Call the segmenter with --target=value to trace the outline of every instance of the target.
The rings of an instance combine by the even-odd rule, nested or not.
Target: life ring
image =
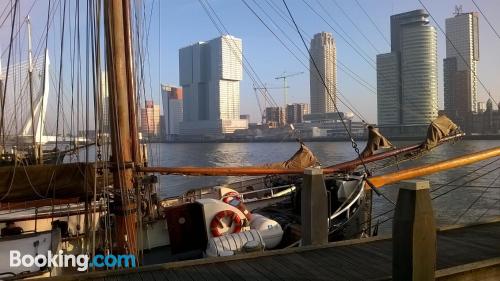
[[[236,192],[227,192],[223,197],[223,202],[224,202],[232,206],[237,208],[244,214],[248,221],[250,221],[252,217],[252,215],[247,209],[243,202],[240,194]]]
[[[240,217],[234,212],[230,210],[225,210],[217,213],[213,218],[210,225],[212,236],[217,237],[224,235],[219,231],[219,227],[223,227],[221,220],[226,217],[231,217],[234,227],[232,233],[237,233],[241,231],[243,224],[243,223]]]
[[[234,199],[242,200],[240,199],[242,199],[240,194],[237,192],[232,191],[227,193],[222,196],[223,198],[223,202],[228,203]]]

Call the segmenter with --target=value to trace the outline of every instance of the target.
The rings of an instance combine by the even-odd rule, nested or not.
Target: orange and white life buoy
[[[243,222],[239,216],[234,212],[230,210],[225,210],[217,213],[213,218],[210,225],[212,236],[217,237],[218,237],[224,234],[219,231],[219,227],[223,227],[221,220],[226,217],[230,217],[234,226],[232,233],[236,233],[240,232],[243,226]]]
[[[248,221],[250,221],[253,215],[249,212],[244,204],[240,194],[236,192],[227,192],[223,197],[223,202],[224,202],[232,206],[237,208],[244,214]]]

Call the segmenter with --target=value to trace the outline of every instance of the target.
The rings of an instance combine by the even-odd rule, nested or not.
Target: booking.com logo
[[[105,267],[110,268],[119,267],[132,268],[136,268],[136,259],[134,255],[112,255],[114,254],[105,255],[97,254],[92,259],[87,255],[82,254],[76,255],[69,254],[65,255],[61,249],[55,256],[50,249],[46,255],[39,254],[35,256],[31,255],[25,255],[21,256],[21,252],[16,250],[10,250],[10,267],[28,267],[36,266],[41,268],[46,267],[52,268],[53,267],[77,267],[77,270],[82,272],[86,271],[90,268],[101,268]]]

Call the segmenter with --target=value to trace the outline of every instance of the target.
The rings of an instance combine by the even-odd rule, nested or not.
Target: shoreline
[[[211,140],[187,140],[165,141],[155,141],[152,143],[268,143],[291,142],[297,142],[297,139],[291,138],[281,139],[283,138],[262,138],[260,139],[252,139],[248,140],[244,139],[233,139]],[[315,138],[302,138],[301,140],[305,142],[345,142],[351,141],[345,137],[340,138],[336,137],[317,137]],[[500,135],[466,135],[460,139],[467,140],[500,140]],[[412,137],[397,136],[399,137],[388,137],[392,141],[420,141],[424,139],[424,136],[416,137],[412,136]],[[367,139],[365,136],[360,138],[355,138],[356,141],[366,141]]]

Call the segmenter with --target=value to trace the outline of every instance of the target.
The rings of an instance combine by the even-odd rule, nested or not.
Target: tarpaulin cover
[[[389,148],[393,147],[393,146],[390,141],[386,139],[383,135],[381,135],[377,128],[374,128],[370,126],[368,127],[369,131],[367,144],[360,157],[364,158],[368,157],[374,154],[374,152],[382,148]]]
[[[429,126],[427,133],[427,137],[422,146],[426,149],[431,149],[437,145],[441,139],[445,138],[458,129],[458,126],[452,122],[449,118],[444,115],[441,115],[433,121]]]
[[[318,160],[317,159],[309,148],[302,142],[299,149],[288,161],[264,164],[261,167],[280,168],[295,169],[306,168],[314,166],[318,164]]]

